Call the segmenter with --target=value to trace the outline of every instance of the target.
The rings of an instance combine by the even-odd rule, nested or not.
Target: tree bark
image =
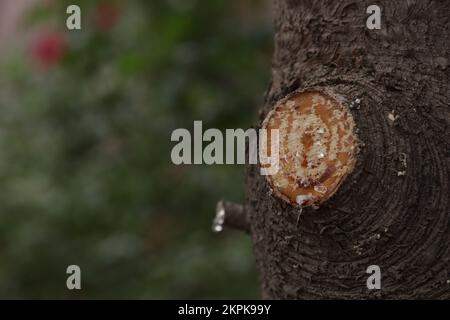
[[[261,122],[277,101],[294,90],[315,87],[330,88],[348,100],[362,146],[355,167],[334,195],[317,209],[307,207],[300,210],[273,196],[265,177],[260,175],[258,166],[248,166],[246,207],[253,239],[263,298],[277,299],[366,298],[406,299],[420,298],[450,299],[450,207],[449,203],[450,141],[449,35],[450,2],[442,0],[378,1],[275,0],[275,51],[273,60],[272,79],[261,113]],[[366,9],[371,3],[381,7],[381,30],[369,30],[366,26]],[[381,269],[381,290],[368,290],[366,268],[377,264]]]

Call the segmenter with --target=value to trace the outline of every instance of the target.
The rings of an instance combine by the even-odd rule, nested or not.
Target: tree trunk
[[[450,299],[450,208],[449,204],[450,138],[449,37],[450,1],[441,0],[394,1],[390,0],[365,1],[275,0],[275,48],[272,80],[261,115],[261,123],[278,100],[294,90],[312,87],[330,89],[346,98],[350,106],[355,100],[359,104],[351,109],[361,144],[355,167],[332,197],[316,208],[306,207],[301,210],[273,195],[267,181],[256,166],[247,166],[247,195],[246,206],[264,298],[276,299],[365,298],[410,299],[417,298]],[[376,3],[381,9],[381,30],[370,30],[366,27],[367,7]],[[381,268],[381,290],[369,290],[365,282],[369,276],[366,271],[371,264]]]

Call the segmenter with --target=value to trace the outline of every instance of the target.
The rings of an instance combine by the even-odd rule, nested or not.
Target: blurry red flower
[[[42,33],[38,35],[33,45],[32,52],[34,59],[44,66],[49,66],[58,64],[64,56],[67,50],[67,43],[65,37],[60,33],[47,31]]]
[[[116,3],[112,2],[102,2],[96,6],[94,10],[94,21],[97,28],[102,31],[108,31],[118,24],[121,14],[120,9]]]

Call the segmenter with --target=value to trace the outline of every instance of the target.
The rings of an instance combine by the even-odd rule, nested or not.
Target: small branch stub
[[[316,206],[328,199],[334,194],[347,175],[351,172],[355,164],[358,147],[358,141],[355,131],[355,126],[353,118],[348,108],[344,106],[342,98],[326,91],[313,89],[294,92],[278,102],[263,122],[262,128],[267,130],[278,129],[280,137],[279,153],[280,165],[279,170],[276,174],[267,176],[269,184],[273,191],[274,195],[296,206]]]
[[[247,217],[247,213],[243,205],[230,202],[218,201],[216,209],[216,215],[213,221],[212,228],[214,232],[219,232],[223,231],[224,227],[230,228],[248,233],[250,229],[249,224]]]

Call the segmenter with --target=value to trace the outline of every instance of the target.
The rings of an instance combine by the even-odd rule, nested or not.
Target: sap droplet
[[[291,100],[290,100],[286,102],[286,106],[291,108],[295,106],[295,102]]]
[[[215,232],[219,232],[223,231],[223,226],[225,219],[225,209],[221,200],[217,205],[216,211],[216,215],[213,221],[212,228],[213,231]]]
[[[314,186],[314,190],[317,192],[322,193],[322,194],[327,192],[328,188],[323,185],[319,184],[319,185]]]
[[[296,203],[301,206],[302,205],[308,200],[308,197],[304,195],[298,195],[296,198]]]

